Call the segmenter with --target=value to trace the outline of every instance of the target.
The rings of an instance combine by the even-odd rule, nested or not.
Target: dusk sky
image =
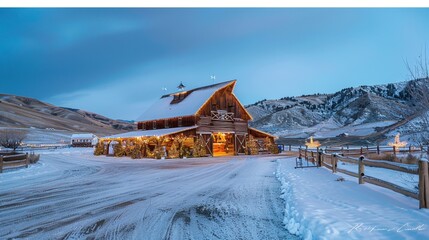
[[[238,79],[235,93],[244,105],[263,99],[277,99],[283,97],[314,93],[332,93],[346,87],[404,81],[410,78],[403,62],[406,58],[412,63],[418,58],[429,43],[429,9],[196,9],[0,9],[0,93],[4,93],[32,97],[60,106],[84,109],[117,119],[134,120],[162,95],[168,92],[174,92],[181,81],[188,89],[214,83],[209,76],[216,75],[216,82]]]

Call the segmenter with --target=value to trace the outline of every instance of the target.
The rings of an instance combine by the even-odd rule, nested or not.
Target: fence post
[[[363,184],[364,182],[363,178],[364,176],[364,166],[363,162],[364,156],[360,156],[359,159],[359,167],[358,171],[359,179],[359,184]]]
[[[335,173],[336,173],[337,169],[336,171],[337,165],[337,158],[336,154],[332,154],[331,156],[332,172]]]
[[[319,163],[320,159],[319,152],[319,147],[317,147],[316,150],[317,162]],[[318,163],[319,168],[320,166]]]
[[[28,152],[27,154],[26,152],[26,168],[28,168],[29,162]]]
[[[360,154],[363,155],[363,147],[361,147],[360,150]]]
[[[412,153],[412,148],[410,144],[409,147],[409,153]]]
[[[396,155],[396,146],[393,146],[393,154]]]
[[[380,155],[380,147],[378,143],[377,146],[377,155]]]
[[[321,167],[322,167],[323,158],[322,157],[323,152],[322,149],[318,149],[318,166]]]
[[[304,156],[307,161],[308,160],[307,151],[308,147],[307,145],[305,151]]]
[[[321,166],[323,166],[323,162],[325,162],[325,155],[322,151],[321,154]]]
[[[3,169],[3,157],[4,156],[0,155],[0,173],[2,173]]]
[[[289,145],[289,151],[291,151],[291,145]]]
[[[428,204],[429,198],[429,186],[428,167],[428,161],[425,159],[420,159],[419,164],[419,208],[429,208],[429,202]]]

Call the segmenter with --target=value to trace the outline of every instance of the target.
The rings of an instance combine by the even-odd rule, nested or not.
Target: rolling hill
[[[48,130],[64,130],[70,132],[91,132],[101,136],[110,134],[114,134],[135,129],[135,124],[129,122],[118,120],[113,120],[98,114],[77,109],[65,108],[56,106],[31,98],[4,94],[0,94],[0,127],[15,128],[45,129]]]

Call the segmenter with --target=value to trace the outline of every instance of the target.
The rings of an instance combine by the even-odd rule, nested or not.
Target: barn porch
[[[186,127],[170,128],[147,130],[141,130],[124,133],[101,138],[96,147],[94,154],[119,157],[126,156],[133,158],[154,158],[158,159],[165,158],[203,157],[210,156],[216,157],[223,156],[229,156],[249,154],[253,155],[263,152],[269,152],[269,146],[274,145],[273,138],[263,132],[252,129],[247,133],[238,133],[230,131],[216,132],[199,132],[197,126]]]

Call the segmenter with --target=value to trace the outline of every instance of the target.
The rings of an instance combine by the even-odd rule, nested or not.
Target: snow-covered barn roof
[[[252,127],[248,127],[249,130],[252,131],[259,133],[266,136],[271,137],[275,139],[279,138],[278,137],[270,134],[266,132],[262,131]]]
[[[196,115],[199,109],[219,90],[229,85],[233,84],[234,87],[237,80],[232,80],[224,82],[202,87],[184,91],[168,94],[163,96],[148,109],[139,117],[137,119],[138,122],[143,121],[155,120],[162,119],[185,116],[191,116]],[[184,99],[175,103],[174,100],[178,94],[184,94]]]
[[[91,133],[83,133],[81,134],[72,134],[71,138],[74,139],[91,139],[97,136]]]
[[[168,128],[164,129],[146,130],[141,130],[128,132],[109,136],[104,137],[106,138],[126,138],[139,137],[160,136],[164,136],[168,135],[175,134],[189,130],[191,130],[197,128],[197,126],[189,126],[191,127],[186,127]]]

